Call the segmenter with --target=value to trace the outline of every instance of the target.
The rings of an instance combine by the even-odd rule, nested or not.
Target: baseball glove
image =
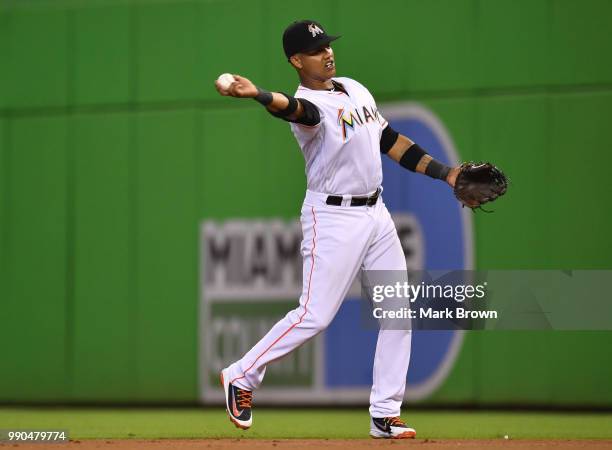
[[[461,165],[459,174],[457,176],[454,188],[454,194],[464,207],[466,206],[474,210],[481,207],[485,203],[493,201],[506,192],[508,184],[508,180],[502,171],[492,164],[487,162],[483,163],[466,162]]]

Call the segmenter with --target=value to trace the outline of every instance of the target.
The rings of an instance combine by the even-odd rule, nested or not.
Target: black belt
[[[379,197],[381,190],[382,189],[378,188],[375,193],[370,196],[365,196],[359,197],[353,196],[351,199],[350,206],[371,206],[375,205]],[[331,195],[327,197],[326,204],[331,205],[338,206],[342,206],[343,196],[337,196]]]

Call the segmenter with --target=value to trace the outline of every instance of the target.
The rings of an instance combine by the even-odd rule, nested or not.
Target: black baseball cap
[[[312,20],[302,20],[294,22],[287,27],[283,34],[283,46],[285,54],[288,59],[295,54],[301,52],[306,52],[327,44],[339,38],[341,36],[332,36],[327,34],[321,24]]]

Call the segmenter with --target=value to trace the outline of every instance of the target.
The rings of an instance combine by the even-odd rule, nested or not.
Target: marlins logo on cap
[[[323,32],[315,23],[308,25],[308,31],[311,32],[312,36],[312,37],[316,37],[317,34],[322,34]]]
[[[321,24],[312,20],[302,20],[294,22],[287,27],[283,34],[283,46],[285,54],[288,59],[296,53],[311,51],[329,43],[339,38],[341,36],[332,36],[327,34]]]

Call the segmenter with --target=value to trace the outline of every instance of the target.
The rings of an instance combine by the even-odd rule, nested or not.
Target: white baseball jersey
[[[380,149],[381,133],[388,124],[378,111],[373,97],[365,87],[356,81],[344,76],[332,79],[342,84],[348,95],[340,91],[313,90],[300,85],[295,94],[295,98],[304,98],[318,107],[320,114],[320,123],[314,127],[291,122],[291,128],[303,152],[306,163],[307,189],[316,192],[340,195],[362,195],[374,192],[382,184],[382,173]]]
[[[239,360],[223,371],[232,385],[251,391],[258,388],[262,383],[267,365],[292,351],[325,329],[334,318],[359,270],[390,270],[406,272],[406,260],[392,219],[381,197],[371,206],[327,205],[327,195],[361,195],[373,193],[382,183],[380,147],[381,132],[388,124],[378,112],[373,98],[365,87],[350,78],[335,78],[346,90],[348,95],[338,91],[312,90],[299,86],[295,97],[306,99],[318,107],[321,121],[317,126],[308,126],[291,123],[291,127],[304,154],[308,186],[300,218],[304,238],[301,244],[303,260],[303,287],[298,306],[283,317]],[[411,348],[411,331],[380,329],[373,366],[373,382],[370,398],[370,413],[374,418],[399,416],[405,388]]]

